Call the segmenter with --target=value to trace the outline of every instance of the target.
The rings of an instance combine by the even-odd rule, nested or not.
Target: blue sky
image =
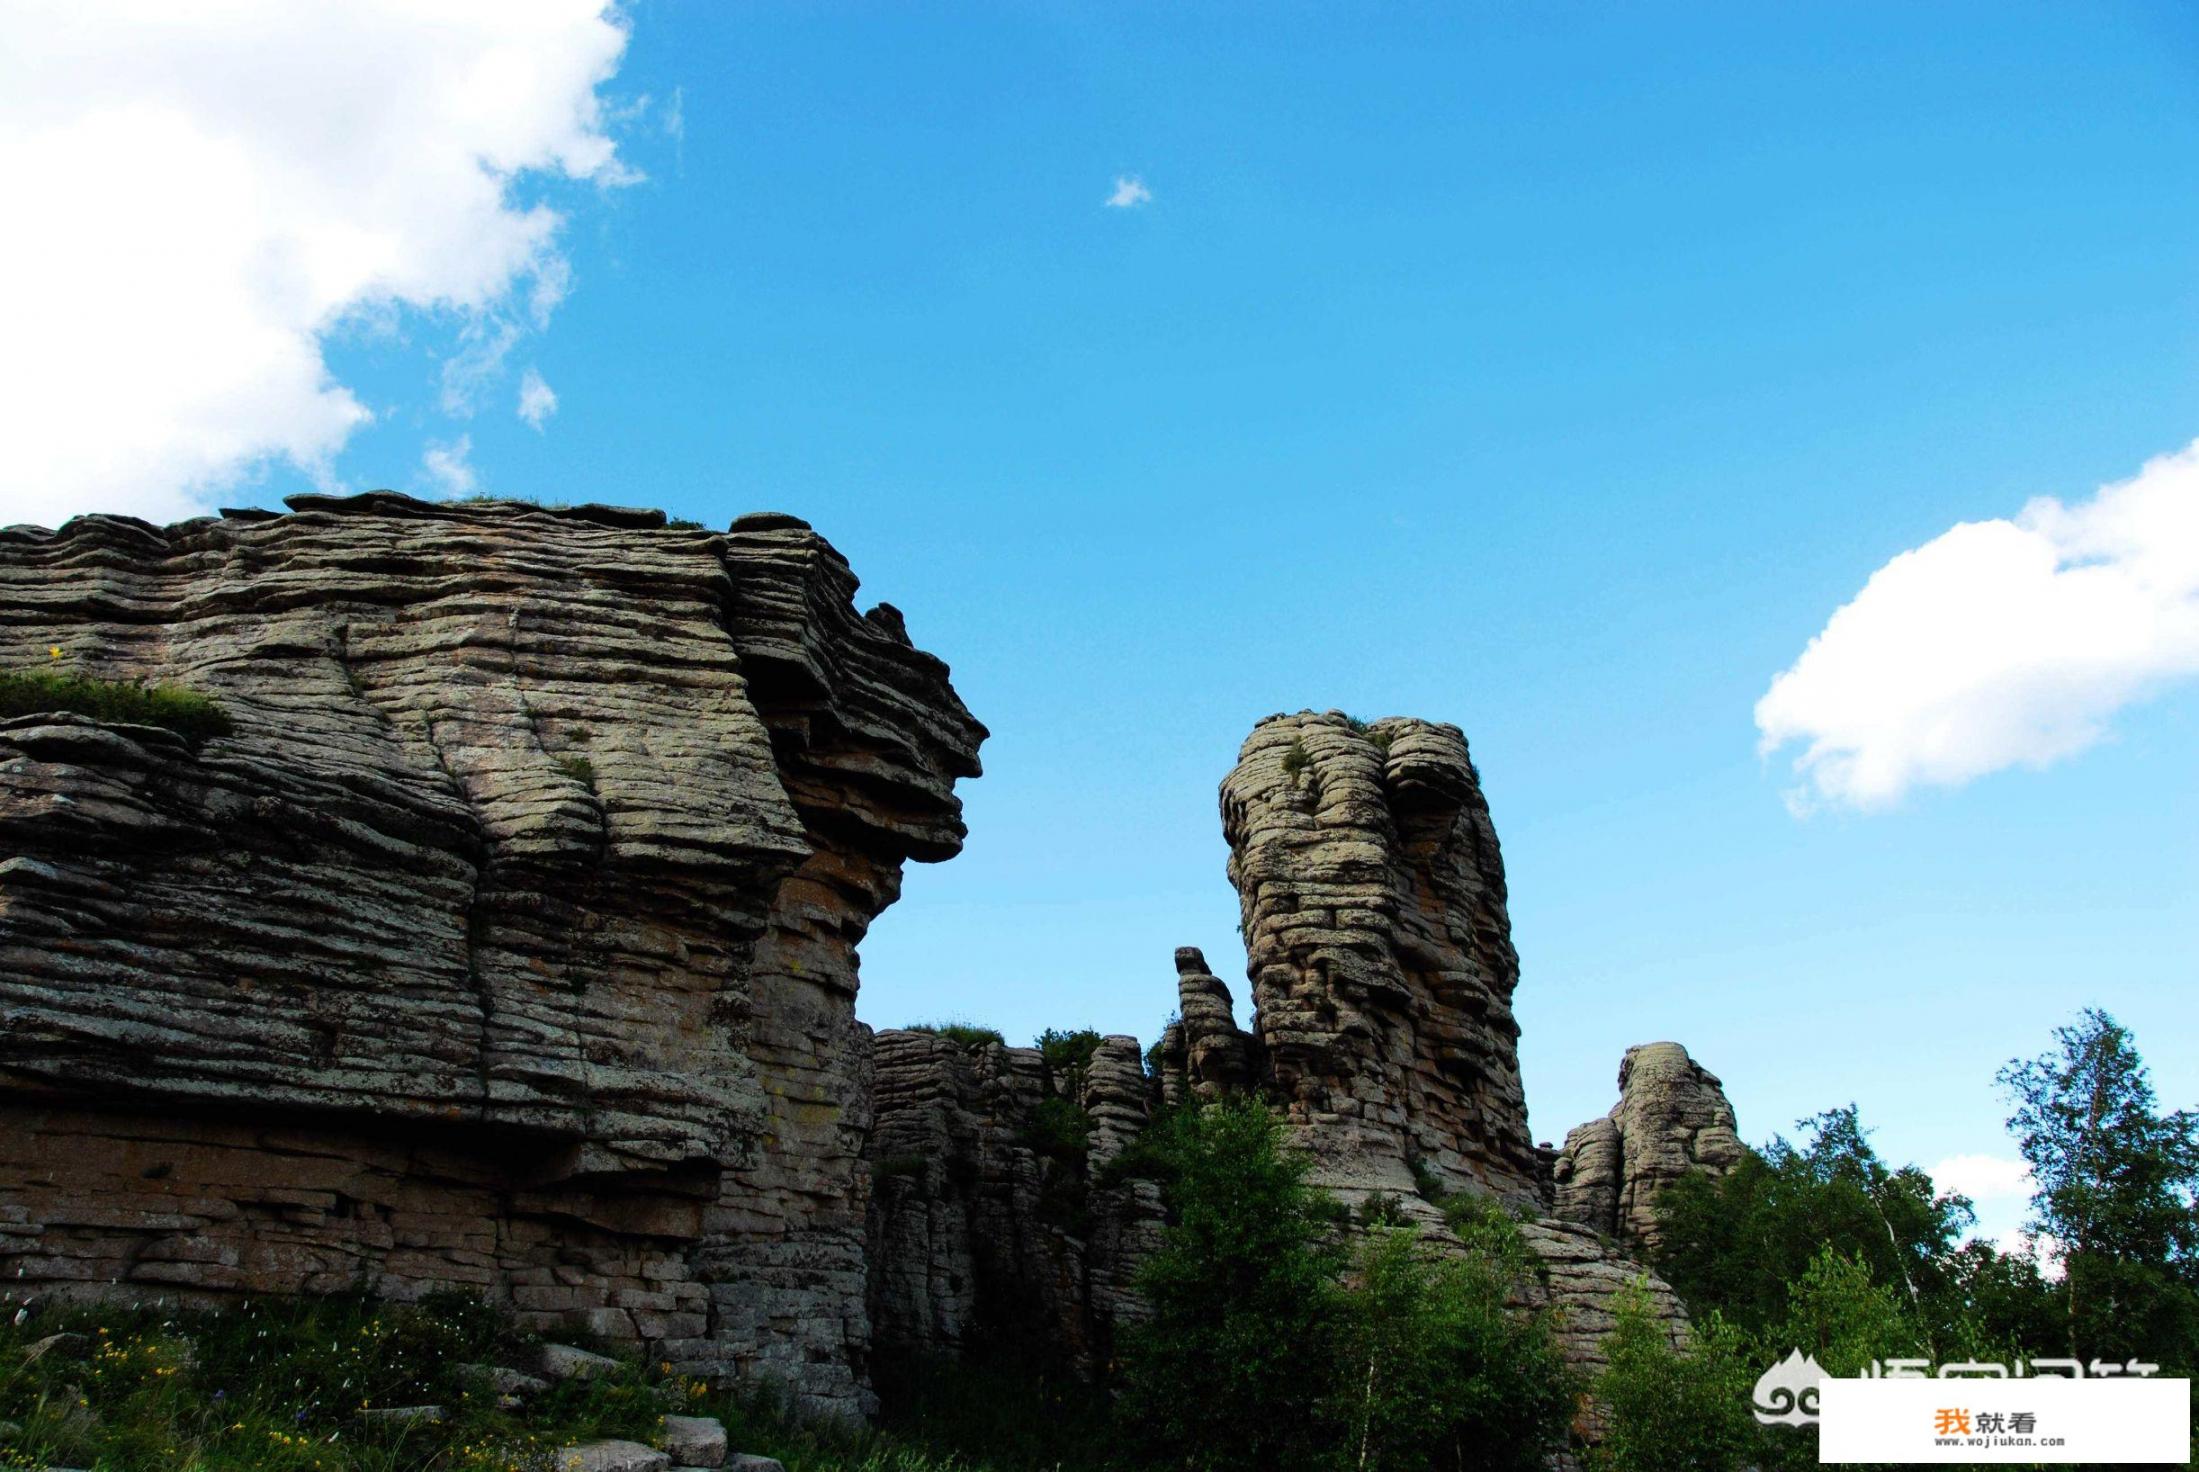
[[[1966,522],[2014,518],[2035,495],[2076,503],[2199,435],[2199,18],[2165,5],[865,6],[640,1],[624,11],[625,46],[583,30],[602,113],[579,125],[619,157],[513,175],[506,199],[560,211],[554,254],[477,290],[359,291],[304,330],[371,418],[302,453],[201,476],[202,495],[266,503],[319,481],[649,504],[715,523],[752,508],[795,511],[833,539],[993,729],[961,859],[918,870],[864,948],[865,1019],[972,1018],[1020,1037],[1052,1024],[1152,1035],[1173,1006],[1172,947],[1198,943],[1246,1002],[1214,789],[1259,716],[1302,707],[1450,719],[1468,731],[1503,839],[1524,976],[1517,1000],[1534,1133],[1547,1140],[1608,1107],[1625,1045],[1677,1037],[1725,1080],[1751,1139],[1852,1099],[1895,1158],[2012,1154],[1990,1076],[2088,1003],[2134,1027],[2169,1103],[2199,1103],[2199,692],[2166,663],[2110,697],[2085,750],[1794,814],[1792,752],[1760,757],[1754,705],[1879,568]],[[556,395],[534,426],[511,410],[526,372]],[[1891,602],[1865,673],[1907,617]],[[1107,207],[1125,177],[1151,197]]]

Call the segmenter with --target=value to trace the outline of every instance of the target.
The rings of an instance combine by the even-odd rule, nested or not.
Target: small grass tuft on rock
[[[192,741],[233,734],[235,724],[210,696],[175,685],[106,680],[72,672],[36,670],[0,673],[0,719],[57,712],[78,713],[106,723],[153,726],[168,729]]]

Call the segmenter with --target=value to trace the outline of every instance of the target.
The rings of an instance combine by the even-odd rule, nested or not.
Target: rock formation
[[[1267,718],[1250,735],[1220,793],[1230,876],[1238,891],[1266,1078],[1317,1160],[1316,1180],[1332,1187],[1408,1194],[1429,1174],[1451,1189],[1474,1187],[1523,1202],[1541,1199],[1540,1168],[1527,1132],[1511,1000],[1518,978],[1497,841],[1464,738],[1456,727],[1403,718],[1361,724],[1337,713]]]
[[[1630,1051],[1619,1106],[1548,1158],[1527,1139],[1503,864],[1466,742],[1454,726],[1304,713],[1261,722],[1220,794],[1252,985],[1248,1027],[1199,949],[1176,953],[1179,1012],[1147,1065],[1129,1036],[1043,1051],[906,1030],[872,1035],[855,1018],[858,942],[899,890],[903,863],[951,858],[965,836],[955,791],[986,735],[889,605],[855,613],[855,576],[803,522],[765,513],[714,533],[619,508],[428,503],[382,492],[157,526],[117,516],[0,531],[0,667],[181,684],[218,700],[234,730],[204,739],[57,712],[0,720],[0,1274],[19,1297],[217,1302],[241,1294],[470,1289],[545,1329],[574,1318],[694,1375],[779,1380],[812,1412],[869,1410],[874,1359],[1008,1346],[1091,1371],[1142,1312],[1134,1273],[1161,1233],[1162,1197],[1131,1156],[1156,1107],[1254,1092],[1283,1107],[1322,1184],[1351,1200],[1386,1192],[1442,1239],[1438,1196],[1475,1191],[1510,1203],[1543,1264],[1521,1302],[1561,1307],[1568,1351],[1593,1366],[1616,1289],[1645,1275],[1611,1240],[1654,1246],[1654,1194],[1678,1174],[1739,1159],[1730,1107],[1676,1044]]]
[[[929,1032],[892,1030],[877,1034],[877,1124],[868,1154],[876,1177],[871,1206],[871,1305],[880,1356],[1001,1353],[1089,1372],[1109,1359],[1116,1330],[1142,1311],[1130,1278],[1158,1231],[1161,1216],[1158,1190],[1150,1180],[1110,1181],[1105,1168],[1147,1123],[1149,1091],[1135,1038],[1103,1038],[1087,1065],[1055,1078],[1038,1049],[963,1042]]]
[[[1254,1001],[1251,1031],[1238,1028],[1229,991],[1195,947],[1176,952],[1179,1013],[1155,1048],[1145,1107],[1259,1093],[1281,1105],[1315,1164],[1312,1179],[1353,1203],[1381,1193],[1438,1241],[1454,1240],[1433,1197],[1469,1191],[1501,1199],[1514,1209],[1539,1268],[1517,1291],[1522,1309],[1551,1308],[1566,1355],[1585,1371],[1599,1368],[1619,1291],[1639,1282],[1677,1333],[1685,1314],[1666,1284],[1615,1245],[1610,1229],[1552,1210],[1552,1159],[1529,1144],[1510,999],[1518,977],[1497,842],[1462,735],[1452,726],[1305,713],[1261,722],[1222,787],[1222,815],[1242,909]],[[964,1048],[939,1037],[881,1033],[872,1248],[873,1302],[880,1346],[949,1354],[970,1344],[978,1320],[1045,1324],[1051,1344],[1082,1364],[1140,1311],[1131,1280],[1160,1228],[1159,1195],[1148,1181],[1108,1182],[1105,1169],[1076,1173],[1081,1210],[1048,1214],[1045,1163],[1027,1143],[1047,1088],[1035,1049]],[[1093,1160],[1120,1149],[1142,1123],[1133,1039],[1105,1043],[1082,1093],[1093,1120]],[[1633,1064],[1643,1089],[1666,1074],[1661,1060]],[[1101,1060],[1116,1057],[1103,1090]]]
[[[1669,1184],[1691,1173],[1725,1174],[1741,1162],[1746,1151],[1736,1131],[1735,1116],[1718,1079],[1695,1062],[1678,1042],[1657,1042],[1628,1048],[1619,1071],[1620,1100],[1607,1116],[1571,1130],[1554,1166],[1555,1214],[1651,1254],[1662,1238],[1655,1211],[1657,1197]]]
[[[28,1293],[215,1301],[232,1293],[473,1288],[541,1323],[574,1315],[703,1375],[777,1374],[815,1410],[861,1411],[868,1349],[862,1145],[870,1124],[869,1049],[853,1011],[856,941],[897,891],[902,862],[951,857],[964,837],[954,780],[976,774],[981,728],[890,609],[854,612],[855,578],[829,545],[792,517],[745,517],[724,534],[667,527],[659,512],[426,503],[378,492],[155,527],[120,516],[0,532],[0,666],[178,683],[218,698],[236,729],[195,746],[165,731],[49,714],[0,723],[0,1273]]]

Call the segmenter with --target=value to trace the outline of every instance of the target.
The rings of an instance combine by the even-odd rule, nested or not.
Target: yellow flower
[[[62,649],[59,645],[49,646],[49,653],[50,657],[57,659],[61,658],[63,653]]]

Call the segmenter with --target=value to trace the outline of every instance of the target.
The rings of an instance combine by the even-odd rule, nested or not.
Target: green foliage
[[[1305,1180],[1307,1162],[1284,1148],[1280,1123],[1256,1101],[1236,1100],[1179,1112],[1164,1123],[1173,1172],[1164,1189],[1172,1220],[1140,1276],[1153,1316],[1128,1336],[1122,1422],[1168,1462],[1198,1472],[1261,1472],[1318,1465],[1321,1378],[1309,1367],[1329,1362],[1339,1255],[1325,1242],[1323,1203]]]
[[[1102,1038],[1101,1033],[1089,1028],[1066,1030],[1049,1028],[1038,1035],[1034,1041],[1049,1072],[1049,1076],[1059,1084],[1075,1081],[1081,1081]]]
[[[1603,1438],[1591,1462],[1601,1472],[1728,1472],[1751,1463],[1760,1439],[1750,1408],[1753,1384],[1759,1372],[1748,1340],[1716,1314],[1697,1322],[1685,1350],[1673,1346],[1666,1323],[1658,1317],[1644,1288],[1637,1282],[1618,1297],[1616,1326],[1603,1345],[1608,1365],[1595,1382],[1594,1395],[1601,1408]]]
[[[877,1174],[886,1177],[916,1177],[924,1173],[925,1157],[911,1152],[886,1156],[876,1166]]]
[[[1093,1186],[1110,1189],[1132,1179],[1147,1179],[1164,1182],[1174,1179],[1176,1154],[1172,1146],[1178,1127],[1174,1122],[1178,1110],[1164,1106],[1153,1113],[1146,1128],[1133,1137],[1123,1149],[1093,1173]]]
[[[1517,1224],[1500,1205],[1460,1207],[1469,1235],[1463,1253],[1437,1249],[1402,1221],[1403,1202],[1377,1193],[1361,1206],[1368,1232],[1353,1255],[1339,1249],[1342,1207],[1305,1182],[1306,1161],[1286,1148],[1278,1119],[1254,1100],[1234,1100],[1174,1112],[1146,1132],[1163,1138],[1163,1191],[1172,1221],[1142,1280],[1155,1317],[1128,1338],[1122,1421],[1165,1465],[1210,1472],[1276,1468],[1323,1472],[1448,1472],[1541,1468],[1562,1443],[1577,1393],[1545,1320],[1505,1308],[1522,1266]]]
[[[557,758],[556,766],[564,775],[585,787],[591,792],[596,791],[596,772],[592,761],[585,755],[572,754]]]
[[[1041,1155],[1063,1162],[1081,1162],[1087,1154],[1093,1122],[1088,1112],[1067,1098],[1051,1095],[1040,1100],[1027,1121],[1021,1134],[1022,1142]]]
[[[1282,768],[1286,776],[1294,780],[1307,770],[1311,763],[1310,753],[1302,737],[1295,737],[1286,749],[1282,759]]]
[[[907,1024],[907,1031],[939,1036],[967,1047],[974,1048],[994,1044],[1004,1044],[1004,1037],[998,1030],[961,1021]]]
[[[168,729],[192,741],[233,734],[233,722],[211,697],[175,685],[106,680],[59,670],[0,672],[0,719],[55,712],[74,712],[106,723],[148,725]]]
[[[777,1458],[794,1472],[1127,1472],[1130,1464],[1106,1456],[1099,1402],[1092,1391],[1026,1374],[928,1368],[918,1394],[888,1403],[882,1429],[800,1422],[763,1387],[738,1397],[631,1362],[598,1378],[555,1383],[518,1412],[499,1410],[493,1389],[468,1366],[523,1359],[531,1342],[498,1313],[457,1295],[440,1295],[416,1305],[386,1305],[362,1297],[251,1303],[221,1314],[163,1314],[154,1310],[44,1312],[16,1325],[0,1316],[0,1468],[88,1467],[103,1472],[556,1472],[558,1447],[605,1436],[653,1441],[664,1414],[706,1414],[723,1419],[736,1449]],[[442,1424],[383,1425],[358,1414],[363,1408],[423,1405],[444,1407]],[[60,1331],[83,1334],[86,1350],[25,1360],[26,1345]]]
[[[2065,1277],[2055,1289],[2068,1355],[2145,1358],[2179,1369],[2199,1368],[2199,1113],[2160,1113],[2147,1070],[2130,1033],[2102,1010],[2086,1009],[2075,1024],[2055,1030],[2055,1046],[2035,1059],[2011,1061],[1997,1077],[2015,1107],[2008,1122],[2036,1179],[2033,1227],[2060,1242]]]
[[[1449,1195],[1448,1188],[1442,1175],[1420,1157],[1408,1155],[1407,1166],[1415,1184],[1416,1193],[1423,1199],[1431,1203],[1440,1204]]]
[[[1820,1253],[1828,1247],[1863,1265],[1872,1280],[1899,1293],[1934,1346],[1961,1341],[1968,1310],[1954,1262],[1957,1242],[1974,1217],[1965,1198],[1937,1193],[1928,1175],[1913,1166],[1890,1168],[1875,1153],[1852,1105],[1802,1121],[1803,1143],[1777,1138],[1722,1179],[1693,1174],[1675,1183],[1657,1201],[1665,1238],[1656,1265],[1695,1312],[1716,1309],[1741,1328],[1761,1334],[1786,1313],[1789,1286],[1801,1280]]]
[[[1339,1298],[1331,1392],[1323,1407],[1342,1465],[1377,1472],[1531,1472],[1544,1467],[1563,1443],[1576,1396],[1573,1382],[1545,1320],[1506,1310],[1510,1268],[1473,1252],[1463,1257],[1431,1254],[1413,1227],[1375,1229],[1356,1255],[1356,1283]]]

